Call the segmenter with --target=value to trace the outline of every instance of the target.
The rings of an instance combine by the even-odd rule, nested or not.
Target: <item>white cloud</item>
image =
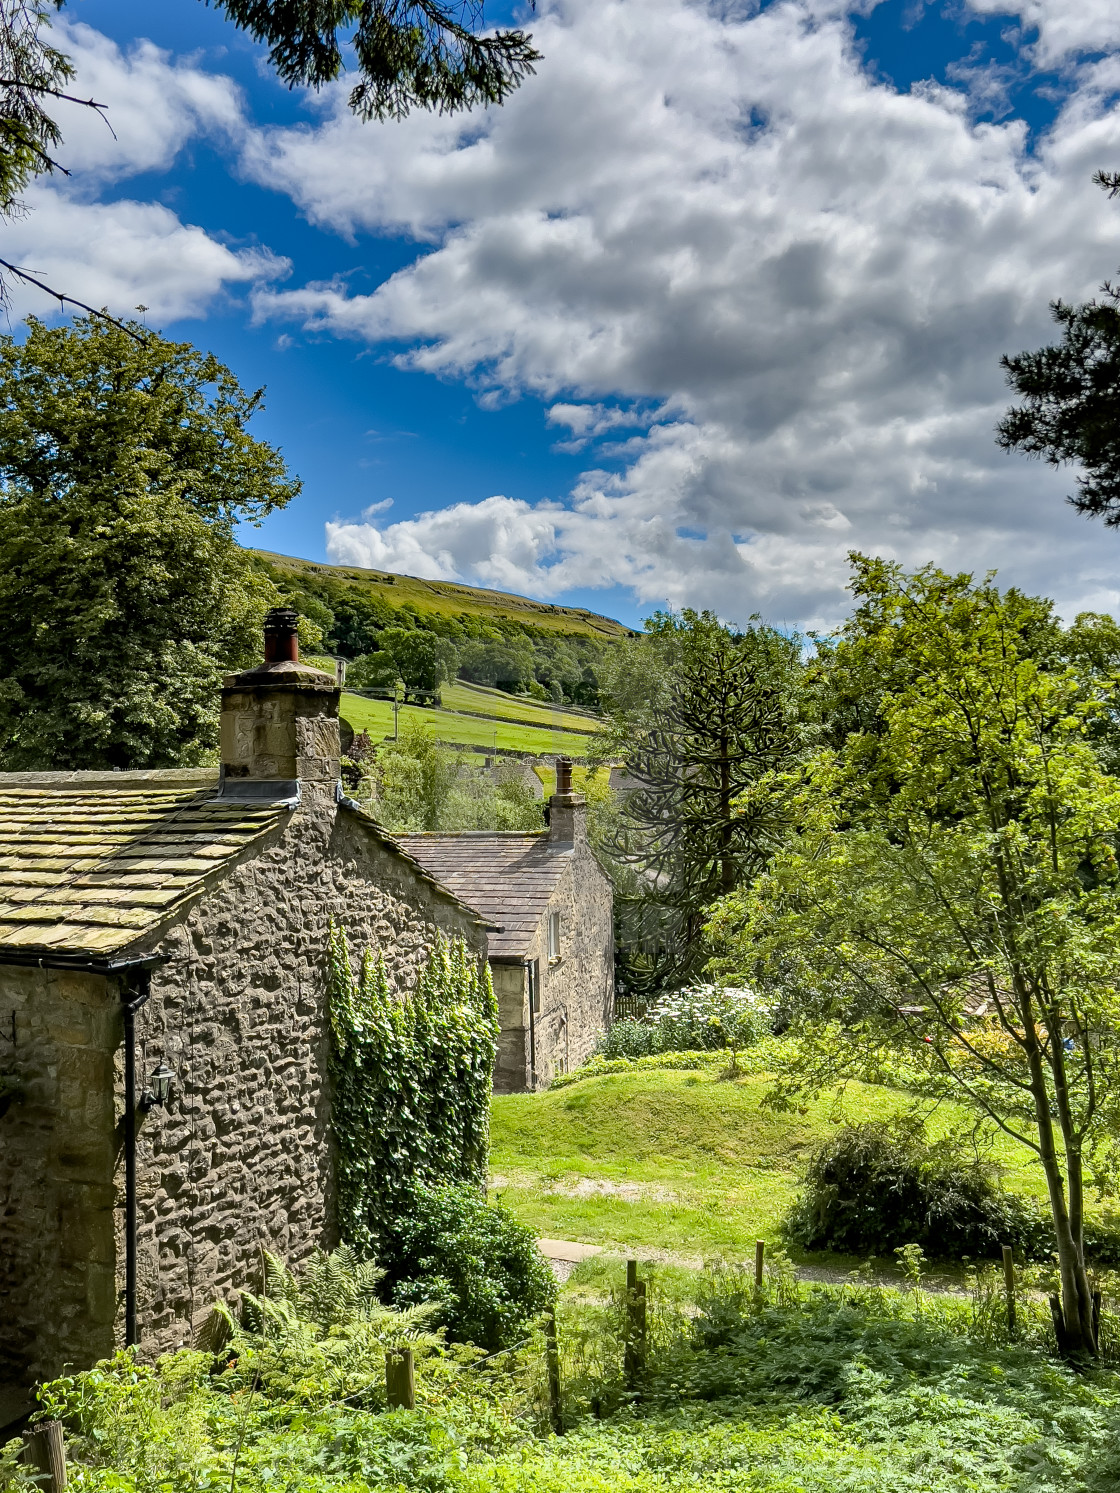
[[[98,309],[103,307],[119,316],[131,316],[136,305],[146,306],[150,324],[201,314],[224,289],[273,279],[287,272],[288,263],[265,250],[233,250],[211,238],[202,228],[183,224],[174,213],[159,204],[123,201],[108,204],[76,201],[55,189],[36,187],[26,194],[31,213],[5,228],[5,256],[46,284]],[[57,310],[57,302],[15,279],[9,285],[11,318]]]
[[[125,317],[143,303],[152,322],[201,315],[225,289],[277,279],[290,269],[287,261],[262,248],[232,249],[158,203],[127,200],[100,202],[94,194],[109,183],[170,166],[178,151],[201,134],[236,140],[244,129],[239,94],[230,79],[172,59],[148,42],[140,41],[126,54],[107,38],[83,24],[60,24],[56,43],[75,61],[74,95],[104,103],[110,127],[90,109],[62,103],[57,111],[65,142],[58,156],[72,175],[42,178],[24,194],[30,212],[4,227],[4,256],[44,282],[86,303]],[[57,302],[14,278],[9,285],[11,317],[57,310]]]
[[[1120,10],[1114,0],[1017,0],[967,0],[970,8],[979,13],[997,16],[1016,14],[1025,28],[1037,28],[1038,40],[1034,50],[1037,61],[1045,65],[1054,65],[1072,54],[1108,51],[1120,46]]]
[[[177,61],[145,39],[137,41],[127,53],[114,42],[85,24],[60,22],[56,42],[72,58],[77,74],[69,90],[76,97],[93,99],[106,106],[103,119],[86,107],[61,103],[56,114],[65,139],[59,158],[74,174],[74,186],[81,191],[100,181],[117,180],[140,172],[168,168],[180,150],[193,138],[202,135],[237,139],[243,132],[242,102],[236,85],[226,76],[206,72],[188,62]]]
[[[1120,155],[1117,58],[1082,65],[1057,123],[1029,154],[1022,123],[977,124],[961,91],[928,86],[905,96],[867,75],[844,16],[794,0],[755,13],[663,0],[562,0],[534,24],[547,61],[505,108],[468,122],[422,118],[385,132],[365,132],[335,99],[316,128],[263,132],[251,138],[245,168],[284,187],[314,220],[345,233],[390,229],[428,237],[436,247],[366,296],[337,283],[256,295],[257,314],[368,342],[403,340],[405,365],[472,382],[484,397],[534,393],[579,443],[619,426],[615,405],[658,411],[653,426],[624,440],[622,473],[589,473],[565,503],[530,507],[510,495],[391,524],[331,526],[331,553],[549,594],[575,587],[628,583],[642,600],[712,604],[739,618],[756,608],[789,621],[821,622],[841,610],[848,548],[1002,572],[1069,605],[1120,603],[1107,537],[1062,505],[1073,478],[999,453],[992,428],[1007,400],[998,356],[1049,338],[1048,301],[1089,294],[1116,261],[1120,218],[1089,178]]]

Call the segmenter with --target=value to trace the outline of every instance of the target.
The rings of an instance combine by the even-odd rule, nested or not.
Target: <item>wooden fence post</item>
[[[1100,1319],[1102,1303],[1102,1292],[1098,1287],[1092,1290],[1091,1303],[1091,1314],[1093,1341],[1094,1346],[1099,1352],[1100,1342]]]
[[[756,1295],[761,1293],[764,1271],[765,1244],[764,1240],[757,1240],[755,1247],[754,1282]]]
[[[389,1408],[415,1409],[415,1388],[413,1351],[409,1348],[390,1349],[386,1353],[386,1386],[387,1400]]]
[[[1014,1338],[1016,1331],[1016,1303],[1015,1296],[1016,1290],[1013,1254],[1011,1247],[1004,1245],[1002,1249],[1002,1256],[1005,1284],[1007,1321],[1009,1337]]]
[[[555,1434],[559,1435],[563,1433],[560,1371],[555,1308],[545,1313],[544,1328],[550,1421]]]
[[[647,1331],[647,1308],[646,1283],[637,1279],[637,1260],[627,1260],[627,1329],[624,1359],[624,1376],[627,1387],[632,1390],[646,1369]]]
[[[37,1486],[45,1493],[65,1493],[67,1485],[66,1459],[62,1423],[56,1420],[38,1424],[23,1433],[22,1461],[40,1475]]]

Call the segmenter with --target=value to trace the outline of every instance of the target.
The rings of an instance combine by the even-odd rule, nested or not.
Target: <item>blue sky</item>
[[[279,86],[252,43],[200,0],[68,0],[61,36],[92,91],[107,101],[119,139],[74,110],[64,120],[74,176],[36,189],[31,217],[7,231],[8,250],[68,289],[123,313],[142,301],[152,326],[216,351],[248,386],[268,385],[257,433],[279,444],[305,492],[249,540],[281,551],[498,585],[635,619],[667,600],[797,626],[829,624],[842,612],[848,548],[1001,573],[1076,608],[1117,609],[1115,538],[1077,518],[1062,502],[1072,478],[997,452],[990,431],[1006,399],[997,357],[1048,337],[1048,300],[1090,293],[1120,260],[1120,216],[1088,182],[1095,166],[1120,166],[1120,9],[1107,0],[787,1],[701,5],[684,0],[554,0],[529,18],[546,58],[510,106],[485,116],[357,125],[338,90],[312,99]],[[488,8],[489,23],[519,14]]]

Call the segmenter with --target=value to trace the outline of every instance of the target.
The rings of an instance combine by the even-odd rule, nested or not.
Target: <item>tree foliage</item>
[[[240,27],[268,46],[271,65],[288,85],[321,88],[344,72],[344,50],[352,50],[359,77],[350,95],[350,108],[362,119],[403,118],[414,108],[453,112],[481,105],[501,104],[531,72],[540,56],[525,33],[511,29],[480,36],[484,7],[473,0],[307,0],[211,0]]]
[[[276,593],[232,538],[237,519],[253,520],[286,503],[299,490],[276,451],[248,434],[246,426],[261,404],[261,391],[248,395],[216,358],[150,334],[142,341],[96,318],[82,318],[69,327],[49,328],[32,318],[25,342],[0,338],[0,611],[0,760],[6,768],[170,767],[198,762],[215,746],[221,673],[257,659],[260,618]]]
[[[1080,513],[1103,518],[1108,527],[1120,527],[1120,291],[1106,281],[1100,298],[1076,306],[1057,299],[1050,307],[1054,321],[1063,329],[1060,343],[1001,359],[1009,383],[1025,403],[1010,409],[997,426],[997,441],[1004,450],[1020,450],[1056,466],[1072,461],[1083,468],[1070,502]],[[1114,197],[1120,190],[1120,176],[1100,171],[1094,179]]]
[[[687,611],[655,614],[646,624],[646,635],[611,651],[605,671],[609,726],[599,749],[604,756],[622,755],[636,787],[620,799],[612,836],[598,847],[618,866],[624,983],[633,990],[682,983],[703,960],[702,927],[708,905],[758,873],[780,836],[780,818],[767,788],[770,774],[789,763],[801,741],[796,707],[797,643],[761,625],[738,634],[723,626],[712,613]]]
[[[962,1098],[1037,1153],[1046,1179],[1061,1273],[1065,1322],[1070,1346],[1093,1350],[1091,1302],[1083,1249],[1084,1189],[1090,1174],[1107,1183],[1115,1173],[1120,1069],[1114,1035],[1120,1022],[1120,883],[1116,855],[1120,832],[1120,782],[1103,769],[1092,744],[1094,725],[1111,709],[1112,684],[1039,656],[1039,634],[1057,629],[1046,604],[929,568],[909,576],[890,564],[855,557],[858,610],[842,632],[836,659],[891,682],[880,698],[875,728],[851,733],[840,750],[823,749],[786,782],[796,831],[756,886],[725,899],[711,929],[725,947],[721,967],[780,987],[807,1042],[801,1083],[856,1070],[884,1047],[909,1054],[919,1091]]]

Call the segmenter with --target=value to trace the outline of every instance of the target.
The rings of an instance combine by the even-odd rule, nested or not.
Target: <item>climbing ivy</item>
[[[333,1044],[333,1124],[338,1156],[338,1222],[341,1239],[365,1255],[374,1251],[380,1229],[407,1209],[414,1185],[461,1181],[484,1183],[488,1159],[490,1090],[499,1030],[497,1008],[488,967],[458,939],[450,943],[441,933],[409,996],[391,994],[382,955],[365,949],[357,976],[353,974],[345,932],[331,924],[328,981]]]

